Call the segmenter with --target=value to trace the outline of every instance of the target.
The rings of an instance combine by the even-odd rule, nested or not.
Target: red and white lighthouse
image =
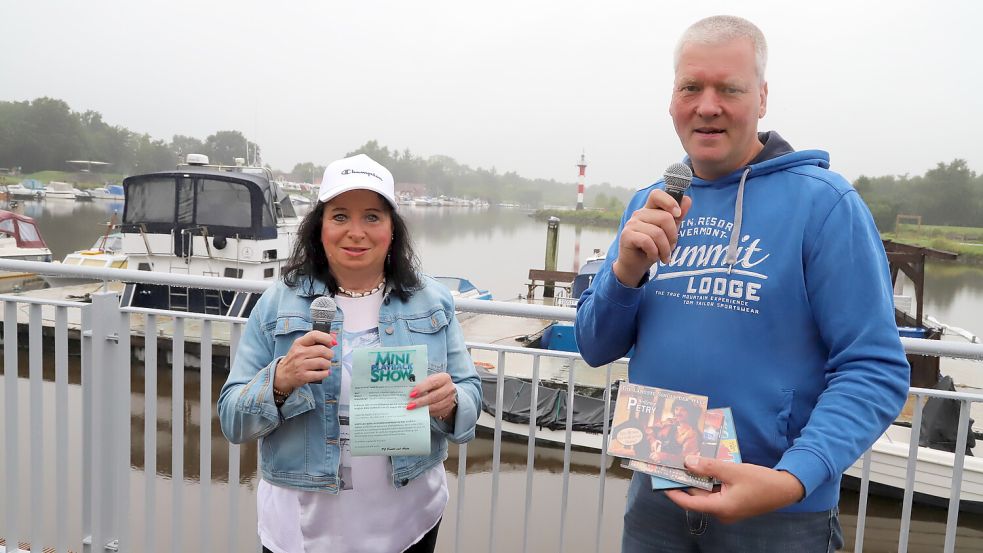
[[[585,154],[582,152],[579,165],[577,165],[579,169],[579,174],[576,210],[584,210],[584,195],[586,164]]]

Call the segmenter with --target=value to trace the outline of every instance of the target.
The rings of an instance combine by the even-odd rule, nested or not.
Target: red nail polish
[[[409,402],[406,408],[407,410],[411,410],[415,409],[417,404],[414,402]]]
[[[410,398],[415,398],[418,396],[418,392],[416,390],[412,390],[410,394],[409,395]]]

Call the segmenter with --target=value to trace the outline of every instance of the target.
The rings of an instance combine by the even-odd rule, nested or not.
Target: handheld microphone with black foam
[[[337,308],[335,301],[329,296],[321,296],[313,300],[310,307],[310,313],[313,326],[313,330],[330,333],[331,322],[333,321]]]
[[[675,199],[677,203],[681,205],[683,195],[692,182],[693,175],[691,169],[685,163],[674,163],[666,169],[664,174],[665,190],[669,195]]]

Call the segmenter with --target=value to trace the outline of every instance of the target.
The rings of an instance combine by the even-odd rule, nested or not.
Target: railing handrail
[[[273,281],[259,281],[243,279],[175,274],[162,272],[65,265],[59,263],[13,260],[0,260],[0,270],[16,271],[46,275],[71,276],[91,278],[95,280],[110,281],[121,281],[168,285],[177,285],[194,288],[207,288],[261,293],[274,283]]]
[[[122,281],[219,289],[261,293],[275,282],[221,277],[209,277],[136,270],[70,266],[52,263],[15,260],[0,260],[0,270],[69,276],[80,276],[107,281]],[[464,312],[571,322],[575,320],[576,308],[504,301],[455,298],[456,308]],[[907,353],[920,355],[939,356],[977,360],[983,360],[983,344],[901,337],[901,341]],[[12,301],[25,301],[21,295]]]

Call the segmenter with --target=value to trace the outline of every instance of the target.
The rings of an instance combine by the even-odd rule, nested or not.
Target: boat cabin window
[[[20,238],[22,242],[36,242],[41,241],[40,234],[35,225],[22,221],[17,221]]]
[[[149,223],[172,223],[175,218],[174,210],[175,200],[174,178],[158,178],[137,181],[130,184],[131,189],[127,199],[126,206],[127,220]]]
[[[13,236],[15,235],[14,219],[7,219],[0,221],[0,232]]]
[[[225,181],[203,179],[199,181],[197,193],[198,201],[196,219],[197,224],[207,226],[249,227],[251,223],[251,213],[249,209],[251,202],[249,189],[242,184]]]

